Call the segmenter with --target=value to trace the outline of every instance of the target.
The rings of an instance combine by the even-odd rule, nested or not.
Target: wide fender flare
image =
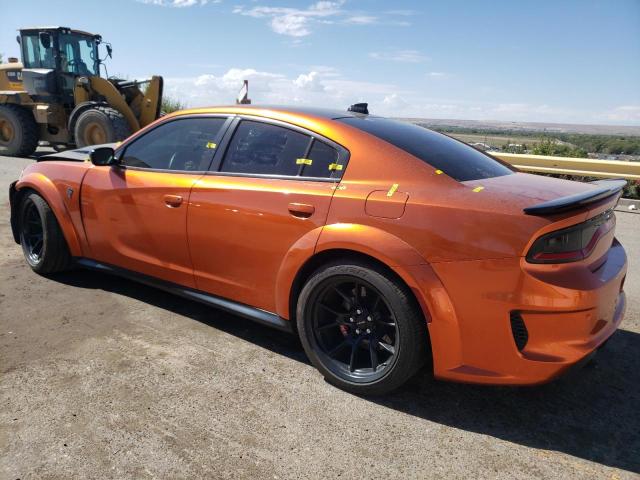
[[[378,228],[359,224],[333,224],[310,231],[293,245],[285,257],[279,272],[276,285],[276,303],[277,313],[284,318],[292,318],[290,310],[291,289],[298,273],[314,256],[331,251],[351,251],[366,255],[379,261],[395,272],[412,291],[423,312],[428,328],[433,356],[433,366],[436,374],[456,367],[463,363],[459,324],[455,310],[445,287],[431,266],[413,247],[394,235]]]
[[[304,264],[312,258],[319,238],[324,227],[321,226],[309,231],[294,243],[287,252],[280,266],[276,279],[275,291],[276,309],[276,313],[283,318],[290,319],[290,305],[291,291],[295,279]]]
[[[20,179],[16,185],[16,189],[18,193],[27,188],[35,191],[44,198],[52,210],[60,226],[72,256],[82,256],[82,248],[76,231],[67,208],[61,197],[61,194],[51,180],[41,173],[35,172],[26,175]],[[19,208],[17,204],[15,208]]]

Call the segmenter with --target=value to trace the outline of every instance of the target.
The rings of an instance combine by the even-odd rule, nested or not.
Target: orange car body
[[[619,197],[609,197],[579,209],[547,215],[525,215],[522,208],[595,188],[591,185],[520,173],[475,181],[460,182],[385,141],[316,111],[238,106],[189,110],[166,116],[124,141],[119,150],[157,125],[185,116],[218,115],[272,120],[299,127],[335,142],[349,152],[341,178],[329,182],[223,174],[212,170],[204,173],[166,172],[93,165],[89,162],[45,161],[28,166],[17,183],[16,193],[28,188],[38,191],[54,210],[73,257],[91,259],[207,293],[274,314],[285,320],[291,320],[301,277],[312,263],[339,253],[369,257],[391,269],[410,287],[423,311],[431,345],[435,377],[466,382],[498,384],[535,384],[549,381],[589,355],[615,331],[624,315],[625,299],[622,287],[626,272],[626,257],[611,228],[584,260],[561,264],[532,264],[525,258],[534,241],[545,233],[583,222],[612,208]],[[510,318],[514,311],[522,316],[528,330],[528,341],[522,350],[515,345]]]

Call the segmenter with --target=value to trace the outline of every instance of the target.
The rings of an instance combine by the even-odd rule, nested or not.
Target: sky
[[[370,111],[385,116],[566,123],[640,125],[640,0],[486,0],[393,1],[369,0],[296,1],[292,0],[84,0],[0,0],[2,27],[0,31],[0,52],[6,57],[20,54],[15,39],[17,28],[38,25],[60,25],[101,34],[113,47],[113,59],[106,60],[109,74],[133,79],[158,74],[165,78],[165,93],[190,107],[233,103],[244,79],[249,79],[249,96],[255,104],[293,104],[344,108],[355,102],[368,102]]]

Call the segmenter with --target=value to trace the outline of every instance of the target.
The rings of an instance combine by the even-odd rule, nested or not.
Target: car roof
[[[245,114],[263,116],[269,116],[269,113],[286,114],[292,114],[319,118],[327,120],[332,120],[353,117],[357,118],[367,116],[359,113],[349,111],[345,108],[344,110],[301,106],[275,105],[238,105],[216,106],[198,108],[183,110],[174,113],[176,115],[206,113],[226,113]]]

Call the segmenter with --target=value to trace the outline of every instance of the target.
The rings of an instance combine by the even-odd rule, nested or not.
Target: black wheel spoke
[[[41,239],[37,241],[36,242],[33,247],[33,253],[38,254],[38,256],[41,252],[43,243],[42,239]]]
[[[351,343],[348,339],[344,339],[343,341],[327,353],[332,358],[335,354],[339,352]]]
[[[371,307],[371,311],[375,312],[377,309],[381,298],[380,295],[376,295],[375,299]]]
[[[29,203],[25,208],[25,212],[22,221],[22,230],[21,237],[25,251],[31,261],[36,263],[40,261],[42,255],[44,244],[44,232],[41,218],[36,206],[34,203]]]
[[[326,286],[319,287],[311,315],[310,323],[315,345],[325,366],[337,375],[355,382],[373,381],[384,375],[395,363],[399,337],[397,322],[387,301],[374,285],[362,278],[350,275],[342,275],[326,279]]]
[[[353,304],[353,298],[348,297],[348,296],[337,287],[334,286],[333,288],[344,300],[349,306],[346,308],[351,308],[351,307]]]
[[[334,315],[337,317],[340,317],[345,315],[345,313],[341,313],[323,303],[319,303],[318,305],[325,310]]]
[[[387,321],[379,320],[375,320],[378,324],[390,327],[395,327],[396,325],[397,324],[393,321]]]
[[[342,324],[339,322],[336,321],[317,327],[318,332],[319,331],[323,331],[332,328],[338,327]]]
[[[359,337],[352,345],[350,359],[349,364],[349,368],[350,372],[354,372],[355,368],[355,363],[359,346],[362,340],[362,337]]]
[[[362,293],[361,289],[362,289],[366,288],[359,283],[357,281],[355,284],[354,293],[355,301],[356,305],[357,305],[361,304],[362,300]]]
[[[369,345],[369,351],[370,355],[371,365],[373,372],[376,372],[378,365],[378,358],[377,353],[374,342],[370,342]]]
[[[395,354],[395,348],[394,346],[381,341],[378,341],[378,346],[382,348],[384,350],[388,352],[393,355]]]

